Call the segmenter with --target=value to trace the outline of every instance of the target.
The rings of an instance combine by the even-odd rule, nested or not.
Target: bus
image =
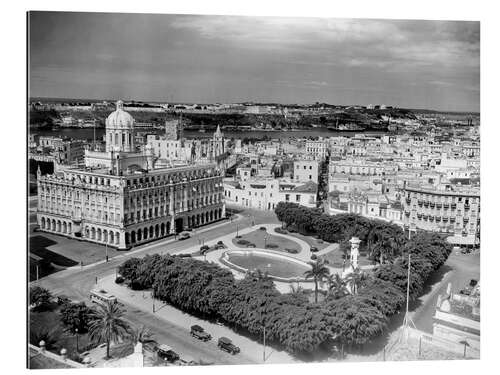
[[[90,293],[90,301],[93,303],[101,304],[103,305],[108,303],[112,303],[113,304],[117,302],[117,298],[113,295],[109,294],[109,293],[102,289],[98,290],[92,290]]]

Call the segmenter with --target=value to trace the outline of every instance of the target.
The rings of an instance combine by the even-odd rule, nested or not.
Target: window
[[[300,195],[298,195],[300,194],[296,195],[296,202],[300,202]]]
[[[288,201],[290,200],[290,194],[286,194],[285,196],[285,200]]]

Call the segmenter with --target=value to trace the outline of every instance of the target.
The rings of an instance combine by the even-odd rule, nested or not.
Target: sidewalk
[[[169,305],[165,305],[158,300],[155,300],[155,316],[184,328],[188,331],[192,325],[197,324],[203,327],[206,331],[212,335],[212,340],[207,344],[212,345],[216,345],[218,338],[222,336],[230,338],[236,346],[240,347],[241,353],[237,356],[248,357],[252,362],[263,363],[263,345],[244,336],[238,334],[225,326],[200,319],[173,307]],[[116,296],[119,301],[147,313],[152,314],[153,300],[150,291],[134,291],[124,286],[114,283],[114,274],[101,279],[97,285],[97,288],[101,288]],[[266,363],[298,363],[300,362],[285,351],[277,351],[272,348],[266,347]],[[199,345],[207,345],[204,342]]]

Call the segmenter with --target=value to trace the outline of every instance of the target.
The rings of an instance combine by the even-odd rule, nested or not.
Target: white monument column
[[[361,241],[358,237],[352,237],[350,241],[351,245],[350,261],[352,270],[354,270],[358,268],[358,267],[359,245]]]

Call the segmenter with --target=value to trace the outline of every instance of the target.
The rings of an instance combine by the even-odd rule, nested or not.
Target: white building
[[[319,169],[319,162],[316,160],[300,160],[294,161],[293,168],[293,180],[296,182],[306,182],[311,181],[318,185]]]
[[[226,179],[224,182],[224,194],[226,202],[249,208],[253,208],[263,210],[273,210],[279,202],[291,202],[312,208],[316,207],[317,186],[314,182],[299,183],[285,179],[261,179],[255,178],[244,181],[239,181]]]

